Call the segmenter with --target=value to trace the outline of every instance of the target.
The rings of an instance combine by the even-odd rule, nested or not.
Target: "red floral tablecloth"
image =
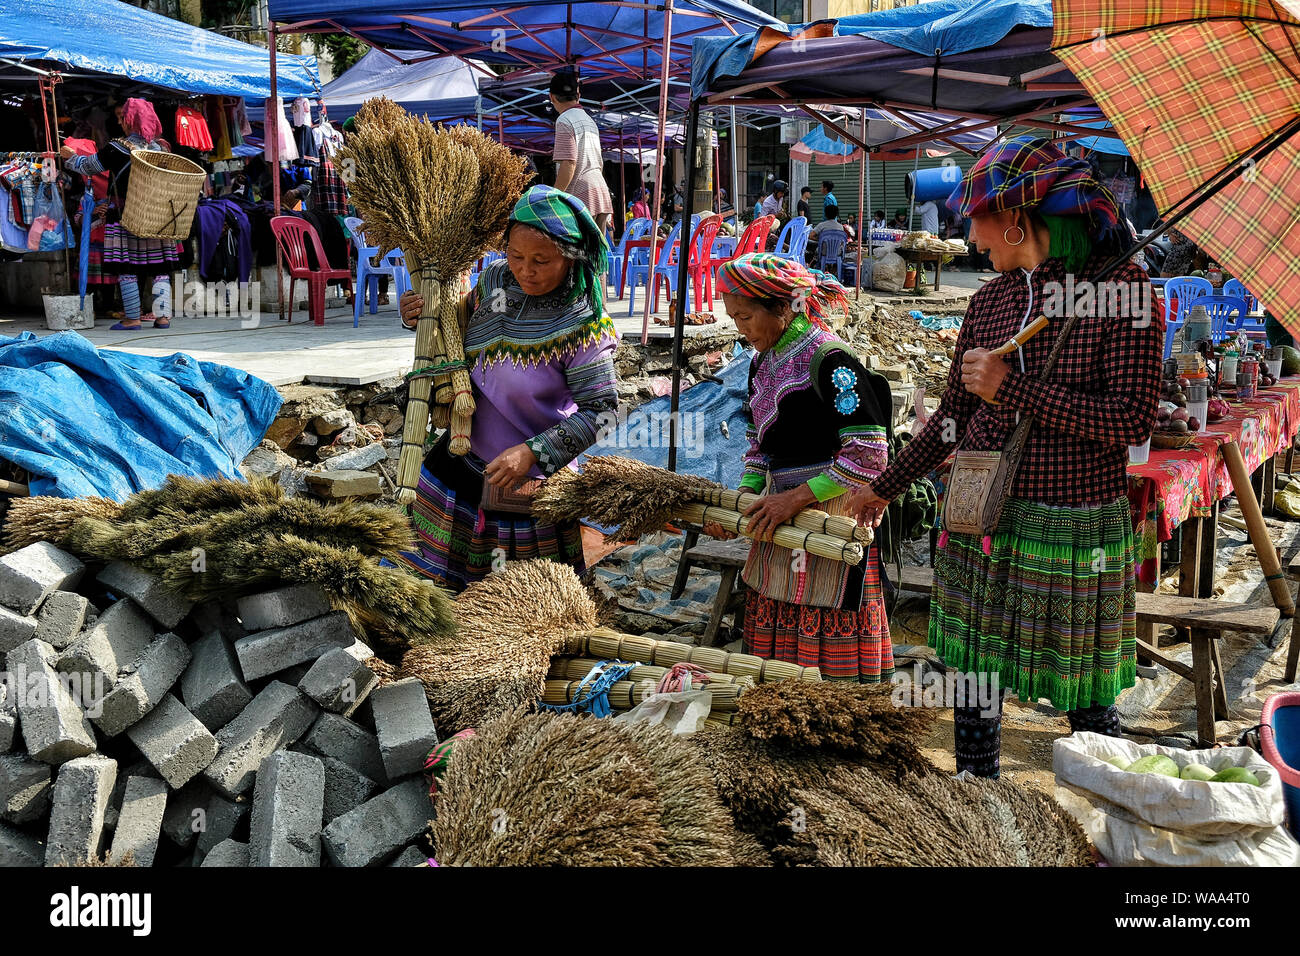
[[[1207,517],[1213,504],[1232,493],[1231,480],[1219,446],[1230,440],[1237,440],[1248,470],[1252,472],[1279,451],[1288,447],[1300,428],[1300,376],[1283,378],[1276,386],[1261,392],[1255,401],[1232,404],[1232,413],[1226,420],[1208,425],[1191,446],[1177,450],[1152,449],[1147,464],[1129,466],[1129,497],[1142,560],[1138,578],[1150,584],[1155,578],[1154,560],[1160,543],[1169,540],[1179,525],[1191,517]]]

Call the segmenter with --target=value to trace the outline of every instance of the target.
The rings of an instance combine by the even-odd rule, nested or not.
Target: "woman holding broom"
[[[536,522],[524,506],[511,505],[502,493],[560,470],[596,440],[598,415],[617,408],[613,359],[617,336],[603,303],[608,247],[582,201],[553,187],[538,185],[527,190],[512,211],[505,233],[506,257],[485,268],[471,297],[464,346],[476,409],[472,419],[470,452],[462,457],[450,455],[447,432],[426,456],[411,513],[418,540],[417,550],[401,556],[405,565],[457,592],[512,559],[551,558],[585,570],[578,523],[551,525]],[[412,290],[402,296],[399,309],[404,326],[413,327],[423,308],[422,297]]]
[[[854,508],[861,520],[878,521],[881,512],[910,482],[934,469],[955,450],[1002,451],[1022,416],[1032,416],[1024,451],[995,533],[985,536],[944,531],[936,556],[928,640],[948,665],[996,682],[1030,704],[1044,697],[1068,716],[1071,729],[1120,734],[1115,699],[1136,679],[1134,541],[1127,495],[1127,447],[1148,437],[1155,421],[1163,339],[1159,320],[1148,315],[1084,313],[1062,339],[1065,318],[1049,305],[1070,274],[1081,291],[1125,246],[1125,230],[1111,194],[1093,176],[1087,162],[1069,158],[1051,141],[1024,136],[995,145],[975,164],[948,204],[971,221],[971,239],[1002,274],[972,296],[957,342],[954,362],[939,409],[889,468],[854,494]],[[999,776],[1001,693],[994,714],[972,705],[955,711],[956,768],[982,776]],[[1046,311],[1049,326],[1006,358],[991,352]],[[1143,271],[1127,260],[1107,280],[1129,284],[1123,303],[1142,301]],[[1060,356],[1044,380],[1042,372],[1059,340]]]
[[[741,488],[763,494],[747,511],[753,543],[742,577],[749,587],[743,632],[744,652],[821,669],[823,678],[873,683],[890,680],[894,662],[874,543],[859,566],[787,549],[771,541],[775,527],[810,505],[834,514],[848,515],[848,491],[876,477],[886,466],[889,398],[846,345],[827,330],[822,319],[835,304],[848,308],[843,288],[832,278],[766,252],[737,257],[719,270],[718,281],[728,314],[757,353],[749,373],[750,442]],[[709,525],[705,532],[726,538],[720,526]]]

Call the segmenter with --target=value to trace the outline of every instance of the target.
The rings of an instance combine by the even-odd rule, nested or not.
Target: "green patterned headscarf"
[[[575,261],[572,269],[573,289],[570,301],[587,296],[597,317],[604,313],[604,276],[608,268],[608,246],[595,221],[581,200],[563,191],[544,185],[536,185],[527,190],[515,205],[510,218],[510,225],[518,223],[537,229],[557,243],[565,255]]]

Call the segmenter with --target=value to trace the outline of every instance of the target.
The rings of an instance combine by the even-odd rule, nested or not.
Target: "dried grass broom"
[[[562,471],[545,482],[534,501],[533,510],[538,518],[553,523],[584,518],[615,528],[606,539],[634,539],[659,530],[670,520],[716,521],[724,527],[743,534],[749,523],[739,512],[705,503],[717,500],[751,503],[758,498],[733,492],[703,478],[678,474],[620,456],[597,456],[586,461],[581,472]],[[870,529],[857,527],[852,519],[806,508],[789,523],[779,526],[774,535],[775,543],[836,560],[859,563],[873,535]]]
[[[411,530],[404,516],[394,509],[352,501],[329,503],[288,496],[274,480],[210,480],[171,476],[160,488],[133,495],[120,505],[95,499],[34,498],[8,516],[6,537],[18,543],[44,527],[44,539],[92,561],[126,561],[157,575],[172,589],[195,601],[241,596],[286,582],[318,585],[328,593],[335,606],[348,612],[355,626],[398,646],[439,640],[455,632],[451,598],[432,582],[379,562],[411,547]],[[196,553],[204,558],[196,567]]]
[[[445,735],[478,725],[523,705],[531,705],[542,697],[553,655],[569,651],[569,635],[592,628],[596,614],[594,604],[572,568],[546,559],[512,563],[469,587],[455,598],[454,610],[460,626],[457,640],[413,648],[404,655],[397,673],[398,678],[417,677],[422,681],[436,724]]]
[[[426,306],[417,323],[414,369],[417,373],[438,367],[451,376],[450,451],[460,456],[469,451],[469,434],[474,405],[458,315],[463,274],[488,249],[497,244],[524,183],[524,165],[508,149],[469,127],[445,129],[413,116],[383,97],[365,103],[358,115],[358,130],[342,154],[354,164],[356,174],[350,192],[366,224],[368,235],[384,252],[401,246]],[[416,375],[410,386],[398,473],[399,501],[407,505],[414,500],[429,424],[429,400],[433,385],[427,375]]]
[[[60,544],[65,541],[72,526],[84,516],[113,521],[120,513],[122,506],[115,501],[101,498],[63,498],[50,496],[13,499],[5,516],[2,553],[8,553],[40,541]]]
[[[487,722],[459,746],[441,781],[433,829],[438,861],[443,865],[486,866],[666,866],[672,862],[669,835],[663,824],[664,812],[652,766],[633,737],[609,722],[570,715],[528,714],[522,707]]]
[[[791,798],[804,813],[806,826],[792,835],[793,849],[810,851],[818,866],[1086,866],[1092,863],[1087,841],[1077,823],[1048,797],[1003,781],[977,780],[961,781],[941,773],[893,780],[867,770],[845,768],[820,787],[801,787],[791,792]]]

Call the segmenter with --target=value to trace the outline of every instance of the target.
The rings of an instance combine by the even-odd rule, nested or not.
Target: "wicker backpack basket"
[[[201,167],[189,160],[175,154],[153,150],[133,149],[126,203],[121,222],[123,228],[138,238],[183,240],[189,235],[206,174]]]

